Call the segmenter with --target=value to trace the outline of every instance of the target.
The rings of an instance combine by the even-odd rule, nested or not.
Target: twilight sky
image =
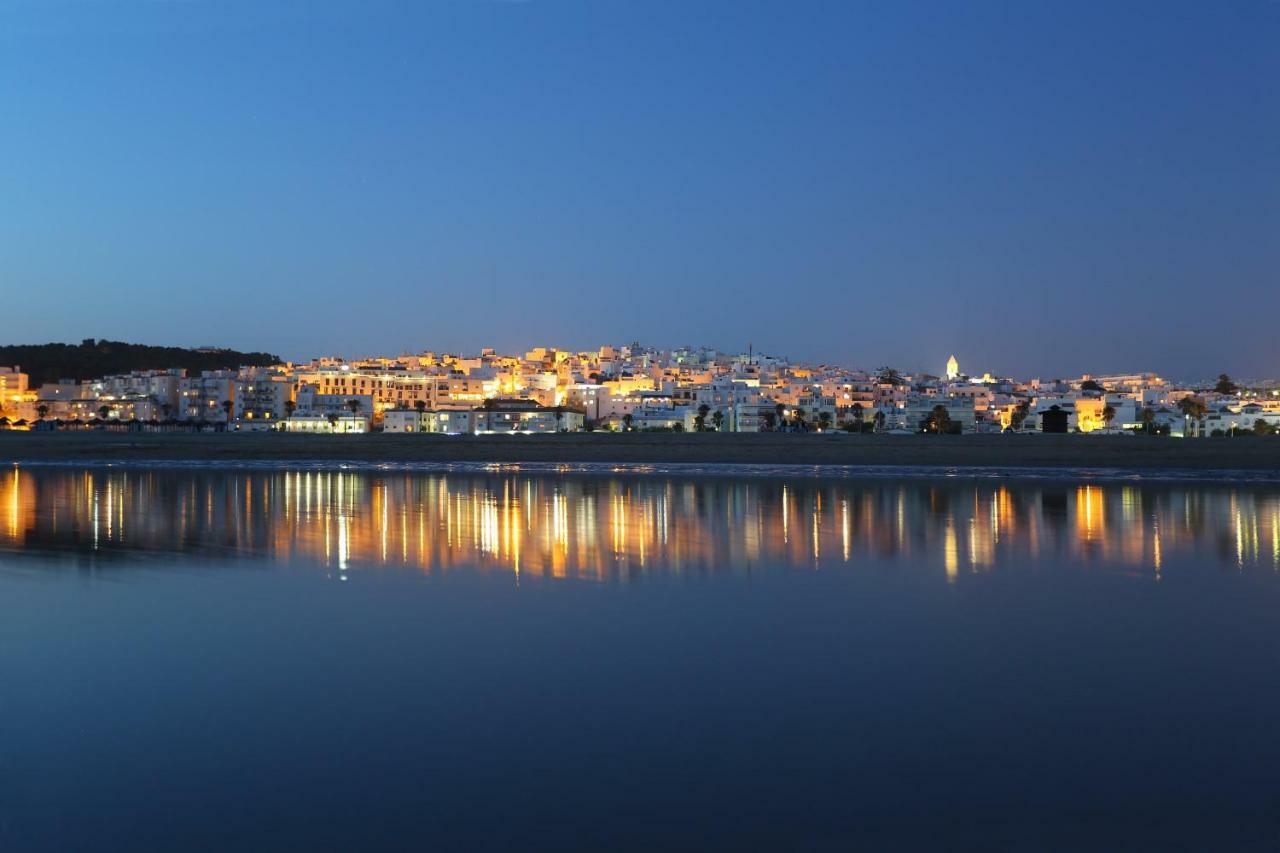
[[[0,344],[103,337],[157,343],[268,349],[289,357],[613,343],[707,344],[873,368],[883,363],[938,371],[953,350],[966,370],[1046,376],[1151,368],[1173,376],[1280,376],[1280,2],[864,2],[838,0],[0,0]]]

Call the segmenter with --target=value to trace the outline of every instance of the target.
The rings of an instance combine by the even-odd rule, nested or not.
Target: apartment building
[[[278,423],[289,416],[295,392],[293,383],[283,372],[238,379],[236,383],[234,412],[237,420],[264,423],[269,425]]]
[[[199,377],[185,377],[178,381],[178,418],[185,420],[203,422],[218,422],[225,423],[231,420],[234,404],[237,376],[235,371],[224,370],[220,371],[203,371]]]

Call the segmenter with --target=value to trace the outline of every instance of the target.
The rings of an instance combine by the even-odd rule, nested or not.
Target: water
[[[36,467],[0,471],[0,848],[8,850],[701,849],[932,849],[1214,848],[1274,845],[1280,816],[1280,487],[1262,484],[783,478],[532,474],[516,469],[453,473]]]

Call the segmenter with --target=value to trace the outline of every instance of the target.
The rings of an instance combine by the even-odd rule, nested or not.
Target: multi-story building
[[[0,366],[0,411],[5,410],[6,404],[15,403],[25,398],[28,392],[28,375],[22,372],[18,366],[11,367],[5,366]]]
[[[695,419],[702,413],[702,406],[707,406],[704,427],[713,427],[719,412],[719,431],[738,432],[757,432],[765,429],[769,418],[774,416],[775,403],[761,393],[761,389],[753,383],[729,379],[717,379],[710,382],[694,384],[676,388],[671,395],[673,405],[686,409],[685,430],[696,429]]]
[[[105,398],[109,400],[119,400],[128,397],[144,397],[152,400],[157,411],[166,419],[178,412],[181,383],[185,377],[185,371],[181,369],[137,371],[126,374],[112,375],[84,383],[86,389],[82,396],[89,398]]]
[[[291,414],[294,394],[294,385],[282,371],[263,375],[254,375],[237,379],[235,391],[235,416],[238,421],[270,425],[278,424]]]
[[[304,384],[298,387],[296,394],[296,406],[294,415],[305,414],[320,414],[341,413],[357,415],[372,420],[375,409],[374,398],[368,394],[323,394],[316,386]]]
[[[229,423],[233,413],[237,373],[229,370],[203,371],[199,377],[184,377],[178,381],[178,415],[180,419],[204,423],[213,422]]]

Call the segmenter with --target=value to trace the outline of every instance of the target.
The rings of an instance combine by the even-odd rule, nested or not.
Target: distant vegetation
[[[183,368],[191,375],[205,370],[234,369],[243,366],[265,366],[280,363],[279,356],[263,352],[239,352],[230,349],[162,347],[103,340],[86,339],[79,344],[51,343],[47,344],[0,346],[0,366],[20,365],[23,372],[29,374],[32,387],[66,378],[82,380],[139,370]]]

